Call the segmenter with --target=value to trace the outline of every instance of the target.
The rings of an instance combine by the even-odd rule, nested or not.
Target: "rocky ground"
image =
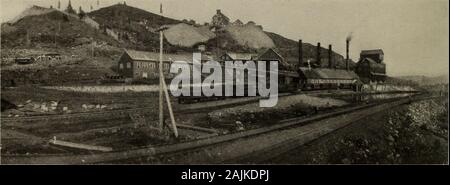
[[[320,109],[330,109],[336,107],[340,107],[350,104],[347,102],[331,98],[323,97],[317,97],[310,95],[301,94],[297,95],[283,97],[279,97],[278,102],[276,106],[267,108],[259,106],[259,102],[257,102],[239,106],[212,111],[208,113],[208,117],[211,123],[218,124],[240,124],[249,128],[261,126],[261,122],[282,119],[286,119],[290,117],[303,116],[317,112]]]
[[[448,164],[448,97],[438,99],[418,102],[403,106],[393,110],[388,110],[374,115],[358,121],[349,126],[285,154],[266,162],[271,163],[294,164]]]
[[[56,49],[52,48],[13,49],[6,49],[2,48],[1,61],[1,75],[2,73],[1,84],[2,88],[14,86],[27,85],[33,84],[38,85],[60,85],[96,83],[96,81],[100,79],[107,74],[114,74],[117,59],[121,53],[121,50],[115,47],[107,45],[96,45],[94,48],[94,57],[92,57],[92,50],[91,45],[81,45],[70,48],[57,49],[57,53],[61,54],[61,60],[37,60],[31,64],[21,65],[14,62],[15,57],[32,57],[36,58],[44,54],[55,52]]]
[[[57,114],[83,112],[96,111],[100,111],[117,109],[158,106],[152,102],[157,102],[157,94],[148,92],[133,92],[111,93],[89,93],[65,91],[61,91],[41,88],[41,87],[31,85],[29,86],[23,86],[12,88],[4,88],[2,91],[2,98],[13,104],[18,108],[14,109],[6,110],[0,115],[7,117],[30,115],[49,114]]]
[[[37,115],[60,114],[69,114],[81,112],[97,112],[128,108],[147,107],[145,114],[141,113],[132,114],[128,117],[122,115],[103,117],[96,116],[91,118],[86,117],[81,120],[70,119],[66,120],[43,120],[36,122],[23,122],[2,127],[2,131],[7,131],[10,135],[2,135],[2,141],[4,141],[3,150],[9,153],[28,153],[27,148],[35,148],[32,152],[42,153],[65,152],[47,147],[47,141],[55,136],[64,141],[76,142],[86,144],[105,146],[110,146],[116,149],[121,148],[128,148],[162,144],[194,139],[205,134],[180,128],[180,139],[174,139],[172,132],[162,133],[155,132],[148,125],[157,125],[157,94],[148,92],[89,93],[46,89],[35,86],[22,86],[14,88],[7,88],[2,91],[2,96],[17,107],[2,112],[2,117],[17,117]],[[302,112],[306,116],[306,112],[315,113],[313,107],[329,108],[348,104],[343,101],[330,98],[322,98],[305,95],[294,95],[296,96],[280,97],[279,106],[268,111],[264,110],[255,111],[251,114],[253,117],[243,115],[250,115],[241,111],[246,108],[259,109],[258,103],[252,103],[234,108],[218,108],[213,107],[207,111],[188,113],[176,113],[175,118],[178,124],[193,125],[217,130],[219,134],[242,131],[263,126],[265,124],[256,124],[264,120],[268,121],[278,119],[274,117],[267,119],[267,115],[277,115],[286,118],[294,116],[297,114],[284,115],[280,112]],[[230,122],[216,122],[208,115],[210,111],[214,111],[228,113],[222,118]],[[178,105],[174,99],[173,105],[178,111],[193,105]],[[33,142],[23,142],[27,137],[40,138],[39,143]],[[203,102],[202,104],[213,104],[218,102]],[[229,110],[240,110],[232,114]],[[16,133],[24,133],[16,137]],[[236,123],[237,117],[241,122]],[[170,124],[169,119],[165,123]],[[136,127],[135,123],[141,125]],[[165,111],[167,117],[167,110]]]

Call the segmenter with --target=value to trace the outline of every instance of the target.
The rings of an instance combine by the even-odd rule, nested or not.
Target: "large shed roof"
[[[301,67],[300,70],[304,75],[306,78],[311,79],[358,79],[359,77],[353,71],[349,71],[340,69],[320,68],[307,68]]]
[[[384,63],[382,62],[377,62],[374,60],[370,58],[366,57],[367,58],[363,58],[362,61],[363,63],[366,59],[371,65],[381,65],[379,64],[384,65]]]
[[[365,55],[378,54],[383,54],[383,50],[381,49],[374,49],[372,50],[363,50],[361,51],[361,55]]]
[[[134,50],[126,50],[125,52],[130,58],[134,60],[147,61],[159,61],[159,53],[157,52],[140,51]],[[193,57],[193,53],[179,53],[175,54],[165,53],[163,55],[163,61],[167,62],[174,61],[181,61],[192,62]],[[211,60],[213,59],[210,55],[202,54],[202,60]]]
[[[125,52],[129,55],[131,59],[135,60],[148,61],[159,61],[159,53],[155,52],[138,51],[134,50],[126,50]],[[165,54],[167,53],[163,54],[163,61],[178,61],[176,60],[191,61],[192,59],[192,55],[190,56],[186,54]]]
[[[243,61],[247,61],[254,60],[257,54],[251,53],[239,53],[229,52],[227,53],[226,53],[229,57],[236,61],[242,60]]]

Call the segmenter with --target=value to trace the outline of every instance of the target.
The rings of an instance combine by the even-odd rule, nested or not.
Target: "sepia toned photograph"
[[[0,161],[1,165],[58,164],[90,165],[95,164],[143,164],[147,165],[194,164],[346,165],[363,164],[373,165],[424,164],[449,165],[448,113],[449,63],[449,2],[445,0],[0,0],[1,14],[1,73]],[[271,171],[257,170],[258,179],[269,178]],[[196,173],[189,170],[182,179],[197,179]],[[214,179],[213,173],[204,179]]]

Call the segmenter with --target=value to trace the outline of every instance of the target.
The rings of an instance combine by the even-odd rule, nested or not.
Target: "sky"
[[[162,3],[165,16],[178,19],[192,19],[200,23],[209,22],[218,8],[233,21],[239,19],[245,23],[251,20],[263,26],[264,30],[277,33],[294,40],[301,39],[314,45],[321,41],[321,46],[333,45],[333,50],[345,56],[345,40],[348,35],[353,35],[350,47],[350,58],[358,61],[360,50],[382,48],[385,54],[384,60],[387,66],[387,73],[391,76],[418,75],[436,76],[444,74],[448,75],[449,59],[449,5],[448,0],[126,0],[127,5],[137,7],[155,13],[159,12],[160,3]],[[1,21],[5,22],[13,18],[32,5],[37,5],[47,7],[56,7],[58,0],[1,0]],[[98,0],[101,6],[97,7],[97,0],[72,0],[72,4],[75,9],[82,5],[83,10],[88,11],[91,5],[96,9],[115,4],[124,0]],[[69,0],[61,0],[61,6],[66,7]]]

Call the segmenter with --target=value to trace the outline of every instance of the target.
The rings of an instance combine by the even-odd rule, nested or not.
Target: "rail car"
[[[315,68],[300,68],[299,71],[277,71],[278,75],[278,93],[290,93],[299,91],[330,90],[336,90],[340,89],[353,90],[355,91],[359,89],[358,76],[354,72],[346,70],[337,69]],[[218,96],[207,96],[203,94],[200,96],[182,96],[178,98],[179,103],[192,103],[206,101],[219,100],[229,98],[249,97],[247,93],[249,88],[247,81],[244,81],[244,94],[239,95],[233,94],[233,96],[225,96],[225,84],[216,84],[222,86],[222,95]],[[270,87],[269,80],[267,80],[266,87]],[[233,89],[236,90],[236,85],[233,85]],[[257,86],[255,91],[258,92]],[[255,94],[258,96],[258,93]]]
[[[298,86],[299,90],[304,91],[324,90],[335,90],[344,89],[351,90],[355,90],[357,85],[355,84],[343,84],[335,83],[321,84],[317,84],[308,83],[304,84],[301,84]]]
[[[238,94],[236,93],[237,85],[235,84],[231,85],[227,85],[222,83],[218,84],[216,84],[222,86],[222,94],[218,96],[212,95],[213,96],[209,96],[205,95],[202,91],[200,96],[195,96],[191,94],[187,96],[182,95],[178,97],[178,102],[181,104],[195,103],[200,102],[211,101],[227,99],[231,98],[252,97],[259,96],[258,92],[258,88],[257,85],[252,85],[256,87],[249,86],[249,84],[248,83],[244,83],[244,90],[243,94]],[[291,83],[287,84],[279,84],[278,89],[278,93],[294,92],[298,90],[298,85],[294,83]],[[225,93],[227,87],[233,89],[233,93],[231,96],[227,96]],[[249,94],[249,89],[253,89],[254,88],[255,90],[255,95]],[[191,92],[193,92],[193,88],[191,85],[190,87]],[[267,87],[269,87],[269,84],[267,84]]]
[[[193,86],[190,86],[191,94],[187,96],[183,95],[179,96],[178,98],[178,102],[183,104],[186,103],[192,103],[208,101],[221,100],[229,98],[248,97],[249,97],[248,91],[249,87],[248,84],[244,84],[244,93],[239,95],[236,94],[236,85],[229,85],[222,83],[218,83],[220,84],[216,84],[216,86],[221,86],[222,95],[207,95],[202,91],[200,92],[201,96],[197,96],[191,93],[194,92]],[[233,93],[231,96],[227,96],[225,92],[226,92],[226,88],[231,88],[233,89]]]

